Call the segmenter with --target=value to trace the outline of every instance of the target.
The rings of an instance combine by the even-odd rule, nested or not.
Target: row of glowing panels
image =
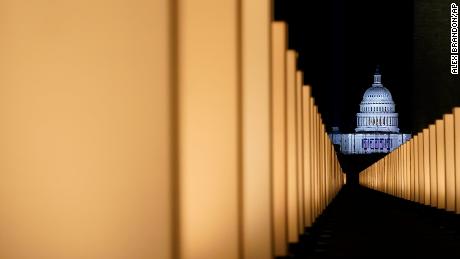
[[[271,258],[275,255],[287,255],[287,243],[297,241],[298,235],[315,220],[342,185],[344,178],[308,88],[302,86],[301,72],[297,72],[294,52],[286,49],[286,26],[281,23],[272,24],[271,0],[185,0],[177,1],[163,0],[113,1],[108,5],[105,0],[81,1],[26,1],[4,0],[2,7],[5,20],[0,27],[0,88],[1,92],[0,133],[0,258],[20,258],[111,259],[115,258],[202,259]]]
[[[286,255],[288,243],[298,242],[299,235],[303,233],[306,227],[310,227],[336,194],[345,181],[333,145],[328,137],[320,115],[312,97],[310,86],[303,86],[303,72],[296,69],[297,57],[296,51],[287,50],[287,42],[286,25],[281,22],[275,22],[272,27],[272,81],[273,85],[272,94],[273,116],[272,120],[273,140],[273,164],[274,226],[275,254],[279,256]]]
[[[419,203],[455,212],[460,213],[460,108],[454,108],[452,114],[445,114],[442,119],[437,120],[391,153],[368,168],[360,174],[360,183],[371,188]]]

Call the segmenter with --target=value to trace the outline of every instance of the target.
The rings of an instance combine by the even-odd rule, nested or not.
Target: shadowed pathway
[[[404,200],[360,186],[345,186],[325,211],[318,219],[312,228],[308,228],[298,244],[291,245],[291,258],[373,258],[377,257],[386,258],[393,258],[402,256],[444,258],[460,258],[460,237],[458,225],[460,217],[457,215]]]

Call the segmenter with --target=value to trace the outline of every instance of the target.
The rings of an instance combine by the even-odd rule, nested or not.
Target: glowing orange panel
[[[456,214],[460,213],[460,108],[455,108],[453,109],[454,121],[454,138],[455,136],[454,144],[455,152],[454,150],[455,157],[454,162],[455,160],[455,177],[456,181],[455,184],[456,192],[455,190],[456,196]]]
[[[413,161],[414,182],[414,200],[415,202],[419,202],[419,174],[418,165],[419,167],[418,158],[418,136],[417,134],[414,138],[412,149]]]
[[[410,164],[410,200],[412,201],[416,201],[415,198],[416,194],[415,185],[415,150],[414,145],[416,140],[415,137],[413,137],[410,142],[409,148]]]
[[[313,98],[311,96],[310,100],[311,106],[311,122],[312,124],[310,128],[311,128],[311,139],[310,137],[311,145],[311,163],[312,167],[311,172],[311,193],[312,213],[312,223],[315,221],[316,217],[316,170],[317,172],[316,165],[316,121],[315,112],[316,108],[315,107]]]
[[[172,167],[176,154],[171,148],[175,135],[171,127],[176,119],[171,109],[175,86],[171,79],[175,73],[172,65],[170,0],[112,1],[31,1],[1,0],[0,51],[0,100],[2,108],[0,114],[0,205],[0,258],[96,258],[101,259],[124,258],[172,258],[174,225],[172,188],[176,171]],[[230,68],[233,72],[236,68],[235,62]],[[236,38],[229,38],[230,42],[236,42]]]
[[[411,140],[406,143],[405,148],[406,148],[405,152],[406,158],[405,156],[406,169],[406,173],[407,173],[406,177],[406,181],[407,187],[406,185],[407,194],[406,199],[411,200],[411,188],[412,184],[411,171],[412,166],[411,165],[411,144],[413,140],[412,138]]]
[[[303,151],[304,171],[303,180],[304,178],[304,183],[303,187],[304,191],[304,215],[305,227],[310,227],[312,223],[312,219],[311,212],[312,208],[311,195],[312,186],[311,175],[312,166],[311,159],[311,147],[312,149],[311,140],[311,118],[311,88],[308,86],[304,86],[302,89],[302,95],[303,103],[302,101],[303,111]]]
[[[302,110],[303,100],[302,96],[303,78],[303,72],[297,70],[296,75],[296,112],[297,116],[296,120],[297,128],[297,139],[296,143],[297,147],[297,168],[298,182],[297,180],[298,188],[298,199],[297,197],[298,204],[298,208],[299,234],[304,232],[305,223],[304,222],[304,167],[303,154],[304,150],[303,145],[303,124],[304,116]]]
[[[288,241],[293,243],[298,241],[298,227],[299,223],[298,218],[298,176],[297,171],[298,167],[297,160],[298,156],[297,149],[296,107],[296,63],[297,55],[295,51],[289,49],[286,54],[286,71],[287,93],[286,103],[287,107],[287,174],[288,216]]]
[[[404,177],[404,198],[408,200],[410,199],[410,160],[409,149],[410,143],[408,140],[403,146],[403,151]]]
[[[446,186],[445,184],[446,190],[446,211],[455,211],[455,163],[454,158],[455,160],[455,153],[454,155],[455,150],[454,133],[454,118],[453,114],[448,114],[443,117],[444,121],[445,151],[445,177]]]
[[[406,143],[401,146],[401,159],[399,160],[401,169],[401,197],[404,199],[406,199],[407,186],[406,187],[407,183],[406,177],[407,179],[406,170],[406,160],[407,162],[406,153],[406,149],[407,143]]]
[[[315,132],[313,142],[314,140],[314,143],[315,151],[313,152],[315,157],[315,162],[314,181],[314,185],[313,185],[315,196],[314,198],[315,202],[315,208],[314,219],[315,219],[319,216],[320,212],[320,178],[319,180],[320,174],[320,154],[319,149],[320,151],[319,142],[319,119],[318,108],[315,104],[314,109],[314,114],[315,118],[314,125],[314,130]]]
[[[444,120],[436,120],[436,149],[437,179],[437,183],[438,203],[437,207],[442,209],[446,209],[446,182],[445,159],[445,148],[444,125]]]
[[[311,96],[310,100],[311,108],[311,124],[310,128],[311,132],[311,136],[310,140],[311,146],[311,164],[312,168],[310,172],[311,172],[311,193],[312,219],[312,223],[315,221],[316,217],[317,204],[316,203],[316,174],[317,170],[316,157],[316,117],[315,113],[316,107],[314,104],[314,100]]]
[[[424,170],[423,157],[423,144],[424,140],[422,131],[418,135],[418,147],[417,145],[418,153],[418,166],[419,196],[419,203],[420,203],[424,204],[425,196]]]
[[[430,166],[430,146],[429,129],[425,128],[427,129],[423,129],[423,157],[424,179],[424,191],[425,195],[424,202],[425,205],[431,205],[431,181]]]
[[[240,16],[237,0],[224,0],[217,2],[210,0],[195,1],[191,0],[182,0],[178,6],[180,18],[178,22],[180,42],[178,40],[179,57],[178,68],[179,82],[180,118],[179,122],[180,156],[179,164],[180,168],[179,180],[180,192],[180,259],[217,258],[237,258],[240,254],[239,246],[241,210],[240,204],[241,144],[240,90],[241,76],[239,65],[241,55],[238,43],[240,32],[239,22]]]
[[[255,0],[251,1],[241,1],[242,7],[242,51],[241,64],[242,74],[243,128],[242,134],[243,138],[243,162],[242,166],[243,172],[243,223],[244,229],[242,238],[244,258],[272,258],[272,253],[271,180],[271,160],[270,135],[271,131],[269,126],[271,119],[270,107],[271,85],[270,24],[271,1],[265,0]]]
[[[272,164],[273,204],[274,250],[276,256],[283,256],[287,255],[287,209],[286,202],[287,198],[286,191],[286,127],[285,123],[286,119],[286,51],[287,38],[286,31],[286,24],[281,22],[274,22],[272,26],[272,105]]]
[[[436,207],[438,206],[438,197],[437,170],[437,164],[436,149],[437,151],[436,144],[436,127],[434,124],[430,124],[432,125],[429,125],[429,151],[430,173],[430,191],[431,195],[430,196],[431,206]]]

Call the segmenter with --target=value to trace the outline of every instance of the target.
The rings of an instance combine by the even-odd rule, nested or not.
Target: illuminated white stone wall
[[[380,72],[378,68],[374,75],[374,81],[371,87],[366,90],[360,105],[360,111],[357,115],[356,121],[357,125],[355,129],[356,133],[342,134],[337,127],[334,127],[330,137],[335,145],[340,145],[340,151],[345,154],[359,154],[382,153],[387,153],[393,150],[411,138],[411,134],[405,134],[399,133],[398,122],[398,113],[395,112],[395,106],[390,91],[382,85]]]
[[[336,145],[340,145],[340,151],[345,154],[359,154],[382,153],[387,153],[393,150],[411,138],[411,134],[385,133],[355,133],[347,134],[333,133],[330,134],[331,138]]]

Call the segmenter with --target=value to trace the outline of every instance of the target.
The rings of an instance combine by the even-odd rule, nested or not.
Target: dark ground
[[[317,220],[312,228],[308,228],[305,234],[301,236],[301,242],[291,245],[291,258],[398,258],[402,257],[415,258],[460,258],[460,234],[459,230],[460,216],[440,210],[401,199],[360,186],[355,185],[344,187],[325,211]]]

